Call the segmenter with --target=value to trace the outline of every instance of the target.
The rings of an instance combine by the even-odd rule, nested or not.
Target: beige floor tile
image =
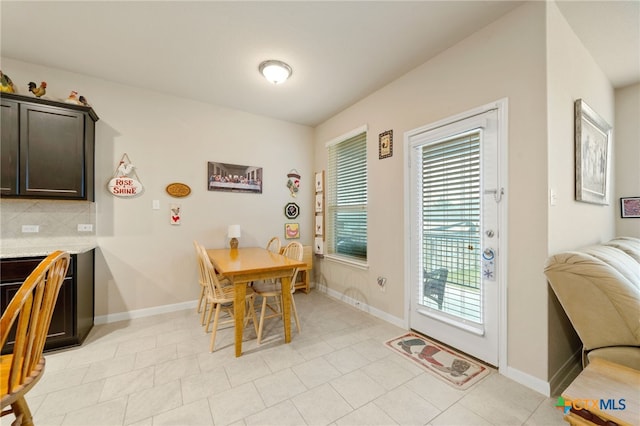
[[[271,371],[264,360],[258,355],[252,354],[254,355],[244,355],[233,362],[225,365],[224,367],[232,387],[235,387],[240,385],[263,377],[271,373]]]
[[[203,398],[207,398],[230,389],[231,387],[224,368],[220,367],[219,368],[209,371],[184,377],[181,380],[181,386],[183,403],[187,404]]]
[[[347,347],[325,355],[324,358],[339,371],[343,374],[345,374],[365,366],[369,363],[369,360],[361,355],[350,347]]]
[[[385,389],[360,370],[358,370],[334,379],[330,383],[353,408],[358,408],[375,399],[385,393]]]
[[[248,426],[263,426],[267,425],[288,426],[296,426],[305,425],[305,422],[295,406],[289,399],[278,404],[272,406],[253,415],[246,417],[244,423]]]
[[[157,364],[168,361],[177,359],[177,353],[176,344],[141,351],[136,353],[136,357],[134,367],[134,369],[137,369]]]
[[[101,391],[104,385],[104,380],[102,380],[76,386],[53,392],[47,394],[37,410],[34,414],[37,419],[46,419],[50,417],[62,415],[68,412],[92,406],[98,403]]]
[[[403,425],[424,425],[441,413],[440,410],[432,404],[427,401],[405,386],[401,386],[379,397],[373,402],[378,406],[390,417],[397,423]]]
[[[120,374],[104,379],[104,385],[100,397],[100,401],[107,401],[123,395],[129,395],[147,389],[154,387],[154,366],[149,367],[143,368]]]
[[[529,426],[566,426],[567,423],[563,420],[563,411],[555,407],[557,401],[557,397],[555,398],[549,398],[545,399],[525,422],[524,425]]]
[[[155,369],[154,384],[156,385],[168,382],[195,374],[200,373],[200,368],[197,359],[195,355],[192,355],[180,358],[155,365]]]
[[[387,390],[393,389],[410,380],[416,376],[410,369],[406,368],[402,365],[395,362],[391,357],[387,357],[374,362],[362,368],[362,371]]]
[[[182,401],[179,381],[176,381],[164,384],[140,391],[129,395],[125,416],[125,424],[133,423],[168,411],[178,407],[182,405]]]
[[[336,420],[336,425],[341,426],[361,425],[380,426],[396,425],[397,423],[390,417],[379,407],[373,403],[369,403],[353,411],[340,419]]]
[[[477,414],[463,406],[455,404],[430,421],[429,424],[435,426],[464,426],[468,425],[479,426],[491,426],[492,424]],[[520,423],[514,423],[513,426]]]
[[[423,373],[406,382],[406,386],[420,396],[441,410],[445,410],[465,396],[465,392],[454,388],[429,373]]]
[[[253,383],[247,383],[236,387],[232,388],[227,391],[217,394],[208,398],[214,422],[217,425],[225,425],[237,422],[247,417],[262,411],[266,408],[262,400],[258,391]]]
[[[308,425],[326,425],[331,423],[351,412],[353,409],[331,385],[327,384],[323,384],[291,399],[293,403]]]
[[[83,383],[87,383],[96,380],[102,379],[132,371],[134,367],[135,359],[135,354],[132,354],[124,356],[91,363],[87,372],[83,379]]]
[[[205,398],[168,411],[153,417],[153,426],[209,426],[214,424],[213,421],[209,405],[208,400]]]
[[[127,396],[122,397],[78,410],[67,413],[62,423],[62,426],[85,426],[89,425],[112,426],[118,426],[123,424],[124,416],[127,403]]]
[[[315,359],[293,367],[291,368],[305,385],[307,388],[311,389],[340,376],[342,374],[326,360],[323,358],[315,358]]]
[[[255,385],[263,400],[266,406],[269,407],[302,393],[308,389],[293,372],[291,369],[287,369],[255,380]]]

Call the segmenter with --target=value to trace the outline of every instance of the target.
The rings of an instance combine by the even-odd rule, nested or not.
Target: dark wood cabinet
[[[60,291],[54,310],[44,349],[49,350],[78,345],[82,343],[93,326],[94,322],[94,250],[83,253],[71,255],[71,260],[67,274]],[[28,257],[26,258],[5,259],[1,260],[0,290],[0,306],[3,312],[28,275],[33,271],[44,257]],[[10,335],[7,343],[2,349],[3,354],[12,351],[13,335]]]
[[[94,172],[95,122],[99,119],[92,108],[11,94],[2,93],[2,141],[2,180],[0,186],[0,194],[4,197],[19,197],[88,200],[94,201]]]

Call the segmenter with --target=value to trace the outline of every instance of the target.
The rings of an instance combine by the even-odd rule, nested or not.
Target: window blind
[[[326,220],[328,252],[364,260],[367,258],[367,171],[366,148],[366,131],[344,140],[328,146],[327,195],[327,216]]]
[[[481,321],[480,296],[480,222],[481,206],[480,183],[480,129],[435,144],[425,145],[422,149],[422,242],[424,275],[441,268],[448,269],[447,284],[447,293],[444,306],[445,311],[473,321]],[[433,304],[427,300],[427,304]]]

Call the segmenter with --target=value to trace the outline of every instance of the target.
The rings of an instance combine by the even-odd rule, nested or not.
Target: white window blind
[[[447,269],[447,292],[442,310],[473,321],[481,321],[480,290],[480,223],[481,205],[480,182],[480,129],[435,144],[425,145],[422,150],[422,233],[423,273],[427,276],[435,271]],[[426,305],[436,305],[430,300],[425,298]]]
[[[366,131],[341,141],[328,145],[328,156],[326,214],[327,245],[329,254],[341,255],[361,260],[367,260],[367,171],[366,148]]]

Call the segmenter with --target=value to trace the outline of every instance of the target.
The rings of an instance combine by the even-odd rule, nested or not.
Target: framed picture
[[[315,173],[315,192],[321,192],[323,191],[324,175],[322,170],[321,172],[319,172]]]
[[[298,217],[300,213],[300,209],[298,205],[295,203],[287,203],[285,207],[284,212],[285,216],[289,219],[294,219]]]
[[[208,181],[207,185],[209,191],[243,192],[248,193],[262,193],[262,186],[263,172],[261,167],[237,165],[233,164],[213,162],[208,162]]]
[[[324,202],[322,193],[317,193],[315,196],[315,212],[318,213],[322,213],[323,211],[323,204]]]
[[[324,220],[323,215],[319,215],[315,216],[315,235],[318,236],[322,236],[323,234]]]
[[[285,238],[288,239],[295,239],[300,238],[299,229],[299,224],[297,223],[288,223],[286,224],[285,225]]]
[[[621,218],[640,218],[640,197],[628,197],[624,198],[621,198]]]
[[[379,134],[379,159],[387,158],[392,156],[393,152],[393,130],[389,130]]]
[[[605,205],[609,205],[609,183],[611,140],[611,126],[580,98],[575,103],[575,162],[576,184],[576,200],[591,203]]]

